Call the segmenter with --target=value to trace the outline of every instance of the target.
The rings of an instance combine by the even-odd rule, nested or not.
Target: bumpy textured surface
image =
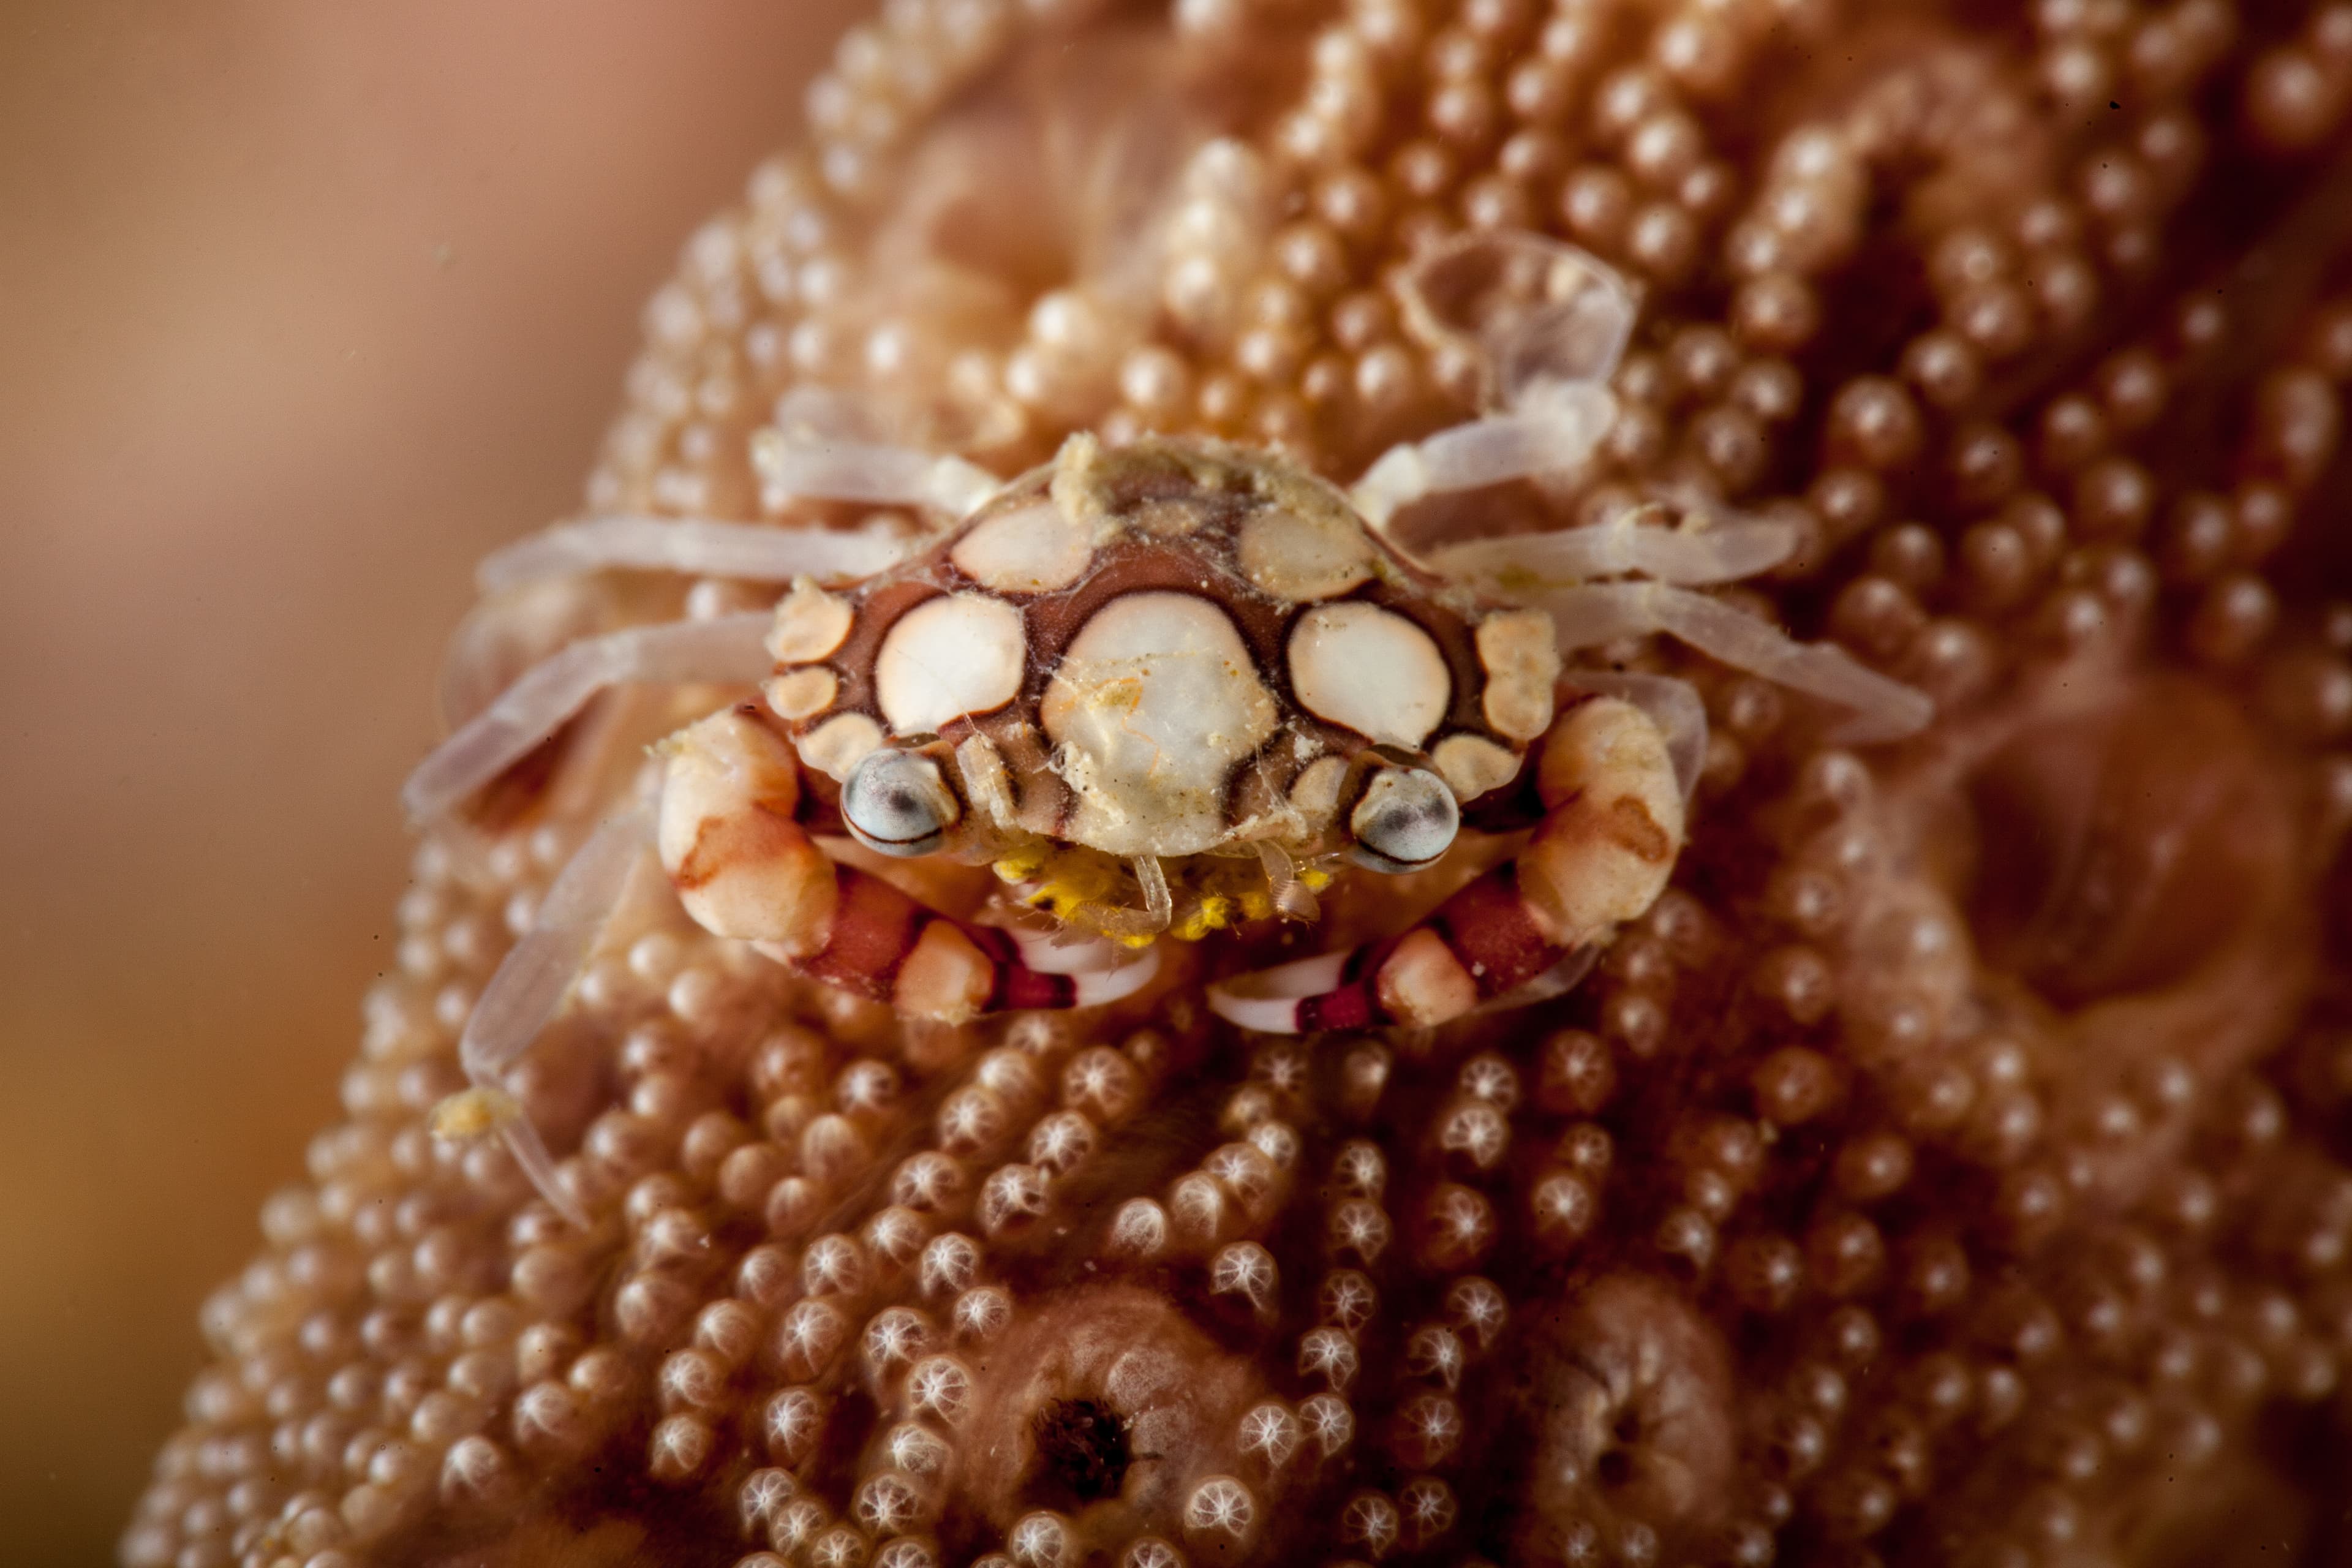
[[[1155,1011],[914,1029],[696,931],[648,878],[516,1086],[598,1216],[585,1235],[552,1216],[495,1144],[437,1145],[425,1130],[472,998],[646,738],[711,706],[709,690],[609,701],[466,825],[428,837],[335,1126],[263,1215],[265,1249],[204,1314],[215,1352],[123,1542],[134,1568],[656,1563],[839,1567],[1383,1562],[2059,1564],[2340,1561],[2352,1310],[2351,880],[2337,848],[2352,804],[2352,643],[2336,437],[2351,363],[2352,6],[2052,0],[2029,7],[1794,0],[1203,0],[1122,7],[1030,0],[894,0],[811,94],[812,143],[762,170],[657,297],[591,510],[858,521],[761,495],[751,438],[795,384],[855,390],[894,436],[1015,471],[1077,427],[1276,442],[1335,476],[1473,409],[1482,368],[1401,323],[1384,273],[1465,226],[1538,227],[1595,249],[1648,288],[1603,476],[1568,497],[1520,486],[1408,519],[1409,531],[1508,531],[1616,505],[1627,481],[1672,479],[1804,528],[1811,547],[1751,601],[1936,695],[1937,725],[1901,748],[1843,752],[1775,689],[1653,646],[1612,651],[1700,685],[1715,731],[1676,886],[1573,995],[1428,1033],[1255,1040],[1212,1024],[1187,986],[1274,951],[1213,942]],[[733,588],[619,573],[491,605],[464,639],[476,685],[585,629],[740,606]],[[1318,946],[1396,924],[1443,889],[1347,879],[1329,890]]]

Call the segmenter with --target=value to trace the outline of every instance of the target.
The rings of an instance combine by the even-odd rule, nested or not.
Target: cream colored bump
[[[824,658],[837,649],[847,637],[855,616],[846,599],[820,588],[813,578],[804,576],[794,579],[790,592],[776,606],[774,624],[766,643],[768,651],[781,664],[797,664]]]
[[[1225,836],[1224,796],[1231,770],[1273,734],[1278,711],[1236,629],[1222,609],[1204,598],[1171,591],[1126,595],[1100,609],[1074,637],[1044,698],[1039,717],[1056,747],[1054,766],[1074,794],[1076,808],[1066,836],[1110,854],[1195,854]]]
[[[1067,518],[1089,531],[1106,510],[1099,473],[1105,454],[1098,439],[1089,432],[1079,431],[1067,437],[1057,451],[1047,491],[1052,501]]]
[[[811,718],[830,707],[838,695],[839,680],[831,670],[821,667],[804,667],[771,679],[763,690],[770,709],[781,718],[795,721]]]
[[[983,816],[1001,830],[1013,831],[1017,827],[1015,801],[1007,770],[998,748],[985,735],[972,734],[957,746],[955,759],[967,795]]]
[[[1145,536],[1161,539],[1181,539],[1197,532],[1208,514],[1193,497],[1187,496],[1141,501],[1123,510],[1118,524]]]
[[[845,713],[822,724],[797,741],[798,752],[803,763],[838,781],[845,781],[859,761],[882,744],[884,737],[880,725],[865,713]]]
[[[1554,625],[1549,614],[1532,609],[1492,614],[1477,626],[1475,642],[1487,678],[1482,706],[1487,723],[1499,733],[1522,742],[1533,741],[1549,728],[1555,713],[1555,689],[1562,668]]]
[[[1340,757],[1327,755],[1309,763],[1294,780],[1289,794],[1290,804],[1307,820],[1311,831],[1320,832],[1336,816],[1339,794],[1347,773],[1347,763]]]
[[[1004,593],[1037,593],[1066,587],[1080,579],[1094,553],[1087,530],[1049,500],[1042,500],[985,519],[966,534],[950,551],[950,559],[958,569],[985,586]]]
[[[1518,773],[1522,761],[1520,754],[1475,735],[1455,734],[1442,740],[1431,752],[1431,761],[1457,800],[1465,804],[1509,783]]]
[[[1457,1017],[1475,1007],[1478,998],[1475,983],[1441,937],[1426,928],[1409,932],[1381,966],[1374,986],[1382,1005],[1401,1024],[1427,1027]]]
[[[901,1015],[961,1025],[979,1014],[994,987],[994,966],[950,921],[937,920],[929,922],[898,969],[892,993],[893,1005]]]
[[[956,718],[992,711],[1013,700],[1019,690],[1028,652],[1022,612],[1005,601],[974,592],[930,598],[899,618],[885,635],[873,668],[877,702],[894,731],[902,735],[932,733]]]
[[[1243,573],[1256,587],[1280,599],[1294,602],[1319,600],[1343,593],[1368,580],[1373,574],[1373,552],[1360,525],[1337,510],[1294,510],[1277,507],[1259,510],[1243,523],[1236,554]]]
[[[1370,604],[1354,602],[1319,606],[1305,615],[1292,633],[1287,652],[1293,688],[1300,703],[1319,717],[1385,743],[1417,749],[1444,716],[1451,696],[1451,679],[1443,657],[1431,635],[1411,620]]]
[[[726,938],[772,942],[793,955],[822,946],[838,896],[831,864],[793,819],[799,789],[799,772],[784,742],[766,726],[730,709],[692,725],[667,746],[656,833],[658,852],[688,914],[703,928]]]

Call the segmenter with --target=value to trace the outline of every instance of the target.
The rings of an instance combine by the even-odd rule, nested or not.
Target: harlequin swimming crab
[[[1608,383],[1638,313],[1626,283],[1583,252],[1529,236],[1486,237],[1444,250],[1401,286],[1409,318],[1425,337],[1466,342],[1490,370],[1490,413],[1385,455],[1347,492],[1273,454],[1195,439],[1068,440],[1053,463],[1004,483],[967,462],[814,431],[788,407],[754,449],[772,491],[912,508],[944,525],[894,564],[888,539],[761,525],[614,519],[562,526],[491,559],[488,581],[623,565],[790,584],[772,611],[639,627],[572,646],[527,674],[423,764],[407,791],[415,814],[443,813],[518,762],[606,685],[631,680],[721,680],[761,688],[669,738],[651,837],[688,914],[801,973],[929,1018],[1102,1005],[1135,993],[1157,969],[1157,942],[1265,918],[1307,919],[1339,858],[1385,873],[1431,867],[1451,848],[1473,802],[1485,826],[1532,827],[1524,847],[1397,937],[1216,984],[1209,1005],[1234,1025],[1265,1032],[1435,1023],[1563,979],[1662,892],[1680,848],[1705,727],[1696,695],[1668,679],[1564,668],[1564,654],[1635,635],[1668,633],[1722,660],[1853,707],[1857,739],[1906,734],[1930,717],[1927,698],[1692,589],[1766,570],[1795,546],[1790,529],[1690,507],[1411,556],[1389,536],[1391,520],[1425,497],[1578,471],[1615,417]],[[647,837],[642,809],[611,820],[577,853],[482,997],[460,1047],[481,1106],[559,1003]],[[1005,926],[953,919],[827,851],[840,834],[886,857],[950,856],[990,863],[1008,886]],[[545,1152],[509,1118],[519,1153],[552,1197]]]

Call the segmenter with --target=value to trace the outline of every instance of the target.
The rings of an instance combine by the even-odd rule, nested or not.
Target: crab
[[[1598,259],[1530,234],[1459,241],[1407,273],[1399,289],[1413,329],[1486,367],[1487,414],[1386,454],[1345,491],[1275,453],[1199,439],[1069,437],[1051,463],[1005,482],[965,461],[846,436],[823,400],[795,394],[753,447],[771,494],[898,506],[937,521],[926,539],[694,521],[607,519],[561,526],[491,558],[490,584],[626,565],[782,586],[772,609],[639,627],[573,644],[530,670],[425,762],[407,788],[413,815],[452,812],[614,683],[695,679],[757,689],[663,741],[658,800],[608,819],[574,856],[483,994],[460,1043],[472,1089],[444,1109],[445,1131],[504,1126],[527,1172],[562,1207],[546,1152],[497,1087],[560,1004],[649,837],[688,916],[795,971],[929,1020],[1115,1003],[1150,983],[1164,942],[1266,920],[1308,921],[1342,861],[1388,874],[1435,867],[1465,829],[1527,832],[1523,846],[1392,938],[1224,980],[1208,990],[1210,1008],[1237,1027],[1270,1033],[1423,1025],[1559,989],[1664,891],[1682,846],[1706,729],[1696,693],[1672,679],[1567,667],[1579,649],[1664,632],[1726,662],[1851,708],[1848,740],[1895,739],[1928,721],[1928,699],[1825,647],[1804,645],[1698,588],[1769,569],[1797,545],[1787,525],[1728,516],[1694,498],[1567,530],[1412,552],[1391,526],[1416,501],[1520,479],[1572,484],[1615,417],[1609,381],[1639,312],[1633,290]],[[883,858],[948,857],[990,865],[1002,881],[1001,924],[954,918],[842,856],[842,837]]]

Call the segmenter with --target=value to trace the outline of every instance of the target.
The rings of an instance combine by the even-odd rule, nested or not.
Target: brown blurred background
[[[201,1352],[194,1309],[253,1250],[261,1196],[301,1173],[305,1141],[331,1117],[363,987],[387,954],[408,849],[394,796],[402,773],[437,735],[431,696],[439,643],[469,600],[469,566],[487,548],[571,509],[635,341],[638,310],[699,217],[733,198],[757,158],[793,135],[806,75],[865,0],[428,0],[370,6],[284,0],[16,0],[0,13],[0,1561],[14,1564],[104,1563]]]

